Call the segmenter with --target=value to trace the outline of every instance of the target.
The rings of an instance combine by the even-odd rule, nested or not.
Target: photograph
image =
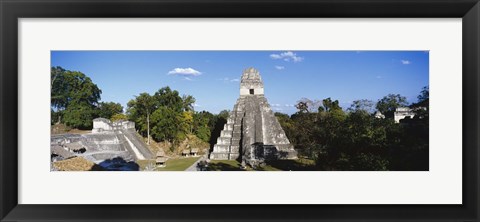
[[[377,0],[373,1],[331,0],[270,0],[266,1],[166,0],[134,1],[49,0],[23,1],[0,0],[2,15],[0,22],[1,67],[0,76],[0,164],[0,221],[324,221],[480,221],[479,164],[480,26],[480,0]]]
[[[343,50],[335,51],[285,49],[273,51],[214,51],[199,50],[191,51],[157,51],[51,50],[50,107],[50,171],[288,171],[429,171],[429,51],[422,50],[414,51]]]

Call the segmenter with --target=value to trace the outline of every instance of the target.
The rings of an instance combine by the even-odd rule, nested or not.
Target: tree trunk
[[[149,115],[147,112],[147,143],[149,146],[150,142],[150,132],[149,119]]]

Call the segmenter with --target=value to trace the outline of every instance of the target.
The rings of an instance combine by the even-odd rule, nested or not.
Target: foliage
[[[97,113],[96,108],[100,99],[101,91],[96,84],[93,83],[91,79],[81,72],[65,70],[61,67],[51,67],[51,109],[52,107],[51,117],[52,121],[62,122],[62,117],[64,123],[71,127],[78,128],[86,128],[91,127],[93,118],[97,118]]]
[[[93,123],[92,119],[96,118],[96,111],[94,107],[83,104],[70,104],[64,111],[63,118],[63,122],[68,126],[80,129],[91,129]]]
[[[194,105],[196,101],[194,97],[190,95],[183,95],[182,98],[182,107],[184,111],[194,111]]]
[[[312,100],[302,99],[297,105],[297,112],[290,116],[279,113],[274,113],[290,141],[301,156],[315,160],[316,168],[322,170],[428,170],[428,159],[429,149],[428,140],[429,136],[428,127],[428,87],[424,87],[417,103],[410,105],[418,114],[412,119],[405,119],[399,124],[393,121],[393,112],[395,108],[407,106],[406,98],[397,94],[391,94],[386,96],[378,102],[376,108],[392,115],[390,118],[374,118],[373,102],[368,100],[358,100],[353,102],[348,112],[344,112],[337,101],[330,98],[324,99],[318,108],[318,112],[313,112],[308,106]]]
[[[404,97],[399,94],[389,94],[378,101],[376,105],[376,109],[386,116],[388,118],[392,118],[394,114],[396,108],[402,107],[406,107],[408,104],[406,100],[406,97]]]
[[[128,120],[128,118],[125,114],[121,113],[119,113],[112,115],[113,116],[109,119],[113,122],[122,120],[126,121],[124,120]]]
[[[193,118],[193,132],[197,137],[206,142],[208,142],[210,138],[211,134],[212,129],[214,128],[209,125],[214,122],[213,121],[214,115],[208,112],[204,111],[200,112],[194,113]]]
[[[121,114],[123,111],[123,107],[120,103],[108,102],[100,102],[98,105],[98,117],[106,118],[107,119],[111,119],[113,116],[117,114]]]
[[[180,96],[178,91],[174,90],[172,91],[168,86],[160,89],[153,95],[156,107],[160,107],[163,106],[168,107],[176,112],[180,112],[184,110],[184,108],[183,110],[185,104]]]
[[[187,135],[193,133],[200,136],[204,140],[210,136],[206,129],[202,129],[198,123],[200,121],[195,119],[196,115],[193,110],[195,101],[194,97],[190,95],[183,95],[181,98],[178,91],[172,89],[167,86],[160,89],[152,95],[147,93],[143,93],[128,102],[127,114],[129,119],[136,123],[136,127],[140,134],[149,137],[151,127],[151,137],[157,141],[167,141],[175,144],[185,139]],[[208,117],[205,121],[210,121]]]
[[[147,93],[141,93],[133,99],[127,103],[127,114],[128,118],[136,123],[136,127],[141,135],[147,136],[147,143],[150,144],[150,115],[155,111],[156,107],[155,98]]]
[[[179,130],[179,126],[178,121],[180,113],[175,112],[175,110],[169,107],[161,106],[153,112],[151,117],[152,123],[152,138],[158,141],[167,141],[171,142],[178,136]]]
[[[416,117],[419,119],[423,119],[427,121],[428,121],[429,109],[429,88],[430,87],[426,86],[424,87],[423,87],[421,92],[419,96],[416,98],[418,98],[418,102],[411,105],[411,108],[413,108],[416,114]],[[427,123],[426,123],[427,125],[429,124]]]
[[[101,90],[93,83],[91,79],[81,72],[65,70],[60,67],[51,67],[51,106],[57,109],[65,109],[72,103],[82,103],[87,104],[92,106],[97,104],[100,98]]]

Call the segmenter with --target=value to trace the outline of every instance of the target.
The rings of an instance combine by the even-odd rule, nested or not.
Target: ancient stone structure
[[[405,107],[399,107],[398,109],[397,107],[394,113],[394,119],[395,123],[399,123],[400,121],[401,120],[407,117],[412,118],[415,116],[415,112],[411,108]]]
[[[148,148],[141,137],[135,132],[135,123],[128,121],[123,121],[111,122],[110,120],[102,118],[93,119],[93,126],[92,133],[88,134],[73,134],[51,135],[51,147],[52,161],[55,161],[70,158],[73,156],[79,156],[95,163],[100,163],[108,159],[120,158],[126,161],[132,161],[146,159],[154,159],[155,157]]]
[[[292,159],[297,158],[297,153],[289,141],[264,96],[264,85],[259,73],[255,68],[244,69],[240,84],[240,96],[231,112],[219,138],[210,155],[210,159],[230,160],[235,159],[239,160],[244,163],[254,166],[262,162],[267,159]]]

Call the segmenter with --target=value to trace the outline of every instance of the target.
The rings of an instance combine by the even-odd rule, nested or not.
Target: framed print
[[[244,220],[248,221],[275,220],[281,221],[302,220],[478,221],[479,186],[478,117],[478,43],[479,1],[253,1],[101,1],[40,1],[2,1],[1,118],[1,221],[36,220],[140,220]]]

